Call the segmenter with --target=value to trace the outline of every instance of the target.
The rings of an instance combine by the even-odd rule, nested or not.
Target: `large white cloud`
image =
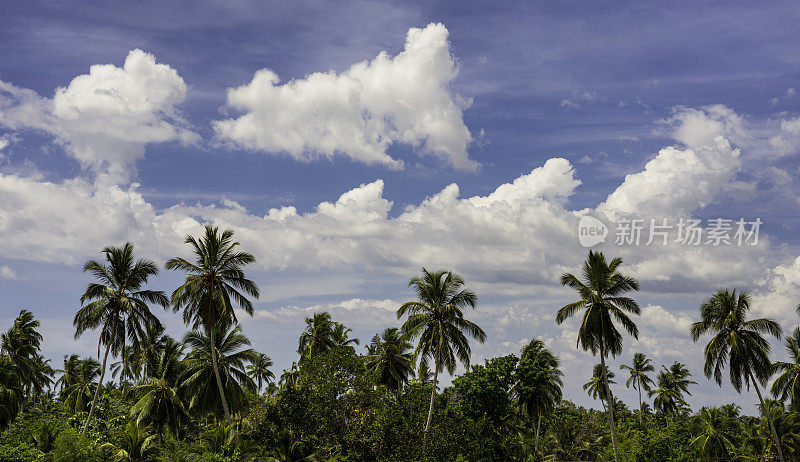
[[[88,74],[75,77],[68,86],[58,88],[52,98],[43,98],[33,91],[15,86],[11,83],[0,81],[0,125],[16,130],[31,129],[41,130],[51,135],[86,168],[90,169],[112,182],[127,181],[135,171],[135,162],[144,155],[145,144],[177,140],[186,143],[195,142],[200,138],[187,127],[177,111],[177,106],[185,99],[187,86],[175,70],[168,65],[156,63],[154,56],[137,49],[130,51],[122,68],[109,64],[91,66]]]
[[[382,164],[395,169],[403,168],[403,162],[387,155],[387,148],[393,143],[402,143],[417,148],[423,153],[433,153],[457,169],[474,170],[478,165],[468,157],[467,149],[471,136],[462,119],[462,110],[468,106],[469,101],[453,93],[449,86],[457,73],[457,66],[450,52],[447,29],[441,24],[431,24],[423,29],[412,28],[408,32],[404,50],[394,57],[383,51],[374,60],[357,63],[344,72],[320,72],[282,84],[276,74],[268,69],[258,70],[249,84],[228,90],[228,107],[243,113],[239,117],[214,122],[214,127],[218,138],[250,150],[288,154],[299,160],[342,155],[367,164]]]

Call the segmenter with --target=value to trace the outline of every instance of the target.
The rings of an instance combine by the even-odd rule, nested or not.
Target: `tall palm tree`
[[[135,260],[133,245],[127,242],[121,247],[108,246],[103,251],[106,263],[94,260],[88,261],[82,271],[91,273],[97,281],[89,284],[81,299],[81,307],[74,317],[73,324],[76,329],[75,339],[79,338],[86,330],[100,329],[98,348],[98,358],[101,346],[105,346],[99,381],[82,433],[85,435],[94,412],[106,369],[107,358],[110,352],[115,356],[120,354],[127,339],[135,343],[143,334],[147,326],[160,325],[160,321],[150,310],[148,303],[157,304],[167,308],[169,302],[163,292],[141,289],[150,277],[158,274],[158,268],[154,262],[143,259]]]
[[[639,421],[641,426],[643,423],[642,389],[649,392],[654,381],[647,375],[655,370],[649,358],[643,353],[635,353],[633,359],[632,365],[621,365],[620,369],[628,370],[630,374],[626,382],[626,387],[634,386],[638,390],[639,406]]]
[[[93,358],[79,359],[69,385],[63,389],[63,393],[67,406],[74,412],[80,412],[86,409],[86,404],[96,396],[96,390],[98,386],[98,379],[101,375],[100,367],[100,363]]]
[[[541,340],[533,339],[522,350],[520,359],[515,372],[516,380],[512,390],[520,406],[529,418],[535,420],[534,439],[534,451],[538,454],[542,416],[547,412],[551,412],[562,399],[563,374],[560,369],[560,360],[549,351]]]
[[[240,306],[245,312],[252,316],[253,306],[247,295],[257,299],[260,291],[254,282],[246,278],[243,267],[256,261],[252,254],[238,250],[240,243],[233,240],[233,231],[227,230],[220,233],[217,227],[206,225],[204,235],[198,239],[188,235],[185,239],[185,243],[191,245],[194,255],[194,263],[182,258],[171,258],[166,264],[167,269],[184,271],[187,275],[185,282],[172,293],[172,304],[176,312],[182,308],[184,321],[194,329],[204,328],[209,334],[211,344],[217,344],[216,329],[221,325],[227,325],[237,322],[233,302]],[[218,391],[228,425],[232,424],[229,410],[219,369],[217,353],[212,348],[210,354]]]
[[[269,368],[273,366],[273,362],[270,357],[262,353],[257,353],[254,357],[252,364],[248,365],[246,368],[248,374],[256,383],[257,381],[259,395],[261,393],[263,382],[268,384],[273,382],[275,378],[274,374]]]
[[[770,346],[763,333],[780,338],[782,330],[778,323],[768,318],[745,320],[750,307],[750,297],[746,291],[739,292],[721,289],[706,300],[700,308],[701,320],[692,324],[690,332],[693,341],[697,341],[703,334],[710,333],[714,336],[704,348],[705,360],[704,372],[707,378],[713,378],[721,387],[724,367],[728,366],[730,381],[736,391],[740,393],[743,383],[748,389],[752,385],[755,389],[761,404],[762,413],[766,408],[757,383],[764,385],[773,373],[773,368],[769,358]],[[765,414],[775,441],[779,441],[771,416]],[[779,444],[776,445],[779,461],[783,462],[783,455]]]
[[[142,395],[141,399],[131,408],[131,415],[136,418],[136,424],[141,427],[152,425],[156,427],[159,444],[163,444],[163,430],[165,426],[174,432],[176,431],[180,422],[188,416],[187,410],[180,389],[181,380],[185,372],[185,364],[180,360],[183,353],[183,345],[173,339],[168,337],[163,347],[158,353],[158,360],[149,370],[150,374],[137,389]]]
[[[367,369],[377,374],[378,382],[391,391],[398,391],[405,385],[414,374],[413,346],[398,328],[386,328],[380,336],[376,335],[370,346],[366,363]]]
[[[592,376],[589,381],[583,385],[583,388],[592,399],[600,399],[602,405],[604,410],[608,410],[611,409],[608,399],[609,395],[607,388],[609,384],[615,384],[614,378],[615,374],[604,365],[599,363],[594,366]]]
[[[337,345],[334,335],[335,324],[332,320],[329,312],[318,312],[305,319],[306,327],[299,338],[298,352],[302,361],[311,359],[319,354],[329,351]]]
[[[561,276],[561,284],[571,288],[578,292],[580,300],[564,306],[557,312],[556,321],[559,325],[580,310],[585,310],[578,332],[577,344],[585,351],[590,351],[596,356],[599,352],[605,384],[605,391],[608,395],[606,401],[612,404],[613,396],[606,377],[605,359],[608,354],[615,356],[622,352],[622,336],[614,324],[615,319],[631,335],[638,340],[638,329],[628,314],[640,315],[640,308],[633,299],[624,295],[631,291],[638,291],[639,287],[638,283],[634,278],[620,274],[618,270],[623,263],[621,258],[614,258],[609,264],[601,252],[590,251],[582,269],[582,280],[573,274],[567,272]],[[614,418],[610,405],[608,415],[610,423],[612,442],[616,462],[619,462]]]
[[[229,325],[216,327],[217,335],[212,339],[209,332],[205,330],[196,330],[186,334],[183,342],[193,350],[186,357],[188,371],[182,385],[186,390],[190,390],[189,409],[199,414],[211,413],[221,418],[226,411],[238,412],[246,406],[246,397],[244,390],[256,391],[256,384],[246,373],[245,364],[254,362],[257,353],[251,348],[249,339],[243,334],[240,326],[233,327]],[[228,399],[224,407],[220,407],[221,401],[216,398],[215,382],[218,376],[223,388],[223,392]],[[211,365],[212,354],[217,355],[217,368]]]
[[[78,370],[81,363],[79,355],[75,354],[64,355],[63,361],[64,365],[64,369],[55,370],[63,375],[56,381],[55,386],[60,388],[61,392],[74,383],[78,374]]]
[[[478,325],[464,318],[463,309],[468,307],[474,309],[477,302],[477,295],[464,287],[463,277],[446,270],[430,272],[423,268],[421,276],[413,277],[408,284],[416,291],[417,300],[405,303],[397,311],[397,319],[409,315],[402,327],[403,333],[411,339],[419,338],[414,355],[424,363],[431,359],[434,363],[434,376],[428,415],[423,438],[423,452],[426,448],[428,433],[432,418],[435,393],[438,382],[438,374],[445,369],[452,375],[459,360],[468,370],[471,356],[468,335],[482,344],[485,340],[486,334]]]
[[[20,381],[15,365],[5,356],[0,356],[0,429],[4,429],[16,416],[22,404],[24,397],[23,387]]]
[[[773,384],[771,389],[773,396],[783,401],[790,399],[792,406],[795,410],[800,410],[800,328],[795,328],[791,336],[787,336],[785,340],[785,346],[790,358],[790,362],[776,362],[774,366],[780,374]]]

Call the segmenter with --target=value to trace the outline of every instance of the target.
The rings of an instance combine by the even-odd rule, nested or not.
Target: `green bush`
[[[53,462],[101,462],[102,458],[94,448],[94,444],[82,436],[72,428],[68,428],[61,432],[56,439],[55,446],[53,453]]]

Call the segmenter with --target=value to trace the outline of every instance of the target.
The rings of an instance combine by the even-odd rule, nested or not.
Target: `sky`
[[[239,317],[255,348],[273,357],[277,374],[297,359],[297,340],[306,316],[324,310],[351,328],[363,344],[384,328],[399,325],[395,309],[414,297],[406,283],[423,268],[460,272],[480,301],[467,315],[487,331],[486,344],[473,344],[473,365],[495,356],[516,353],[529,339],[540,338],[563,359],[566,397],[580,405],[599,407],[582,389],[598,359],[576,347],[577,317],[557,326],[554,312],[577,296],[558,282],[563,272],[578,272],[589,251],[579,238],[582,217],[594,217],[606,228],[606,238],[590,247],[624,259],[623,271],[639,279],[639,340],[625,336],[623,353],[609,362],[618,376],[614,392],[633,408],[637,399],[618,367],[640,350],[658,366],[680,361],[693,371],[692,407],[736,401],[749,413],[757,397],[708,380],[702,375],[702,341],[693,344],[687,333],[702,301],[719,288],[737,288],[753,294],[752,315],[774,317],[788,332],[800,323],[794,309],[800,301],[800,167],[800,98],[799,5],[794,3],[702,2],[681,5],[658,2],[258,2],[238,0],[213,2],[8,2],[0,6],[0,326],[8,326],[23,307],[42,321],[45,353],[57,365],[65,353],[96,354],[96,336],[88,332],[75,342],[71,322],[89,278],[80,267],[107,246],[132,241],[139,256],[162,263],[174,256],[189,256],[182,239],[208,223],[230,229],[257,261],[247,272],[262,288],[253,318]],[[148,286],[169,293],[181,282],[182,274],[163,270]],[[698,220],[702,239],[697,246],[682,240],[680,221]],[[177,315],[159,312],[170,333],[179,338],[186,329]],[[648,246],[651,223],[667,223],[666,244],[659,233]],[[638,245],[623,230],[644,224]],[[773,341],[773,357],[785,359],[782,342]],[[740,218],[748,233],[735,238]],[[730,243],[707,238],[723,232]]]

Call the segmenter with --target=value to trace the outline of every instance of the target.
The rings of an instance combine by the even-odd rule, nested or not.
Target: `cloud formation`
[[[177,106],[185,99],[187,86],[175,70],[168,65],[156,63],[154,56],[137,49],[129,53],[122,68],[107,64],[91,66],[88,74],[76,76],[67,87],[59,87],[52,98],[43,98],[33,91],[0,80],[0,125],[15,130],[33,129],[42,131],[54,137],[57,142],[84,167],[112,182],[124,182],[135,174],[135,161],[144,156],[144,146],[149,143],[176,141],[187,143],[196,142],[200,138],[189,129],[178,113]]]
[[[457,74],[457,66],[449,48],[448,31],[443,24],[431,24],[423,29],[413,28],[408,31],[404,50],[394,57],[384,51],[370,61],[359,62],[343,72],[320,72],[281,84],[278,75],[268,69],[258,70],[249,84],[228,90],[227,107],[242,114],[237,117],[214,122],[214,129],[219,139],[245,149],[270,153],[285,153],[298,160],[308,160],[321,157],[330,158],[341,155],[366,164],[381,164],[393,169],[403,169],[403,162],[390,156],[386,150],[395,142],[413,147],[421,153],[433,154],[456,169],[475,170],[479,164],[469,159],[467,149],[472,137],[462,119],[462,113],[470,101],[453,93],[449,86]]]

